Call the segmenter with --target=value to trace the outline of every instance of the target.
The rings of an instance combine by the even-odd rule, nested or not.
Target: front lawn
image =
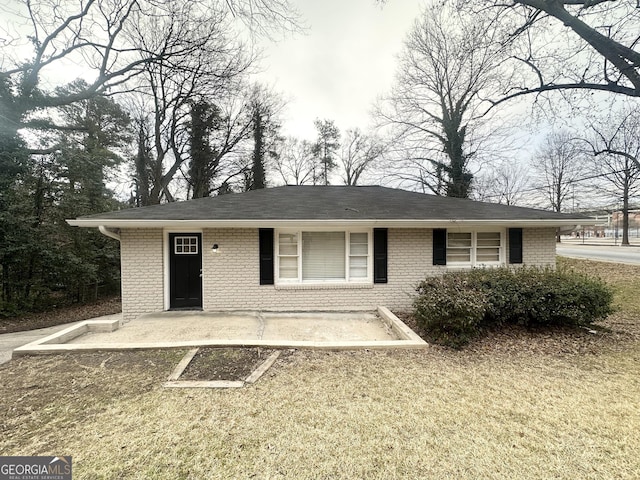
[[[4,455],[56,454],[73,455],[75,478],[210,478],[381,479],[404,478],[564,478],[569,479],[636,478],[640,477],[640,295],[640,268],[570,260],[575,268],[601,273],[614,284],[619,311],[602,324],[603,329],[595,335],[586,331],[539,332],[509,331],[480,339],[461,352],[433,346],[424,351],[347,352],[299,351],[281,358],[258,383],[245,389],[215,390],[164,390],[161,385],[184,352],[141,352],[67,355],[23,358],[0,368],[2,419],[0,423],[0,451]]]

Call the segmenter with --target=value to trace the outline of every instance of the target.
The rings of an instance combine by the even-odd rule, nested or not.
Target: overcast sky
[[[260,81],[271,85],[288,99],[283,128],[285,134],[310,139],[315,137],[314,118],[333,119],[342,131],[354,127],[366,128],[370,121],[369,112],[376,97],[385,93],[390,89],[395,71],[396,56],[401,50],[403,41],[413,22],[420,12],[420,0],[396,0],[388,2],[383,8],[377,5],[374,0],[291,0],[297,7],[309,27],[307,32],[276,43],[264,43],[263,73],[259,77]]]

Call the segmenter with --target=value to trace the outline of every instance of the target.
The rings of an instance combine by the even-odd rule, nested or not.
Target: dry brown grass
[[[354,352],[296,352],[279,361],[255,386],[229,390],[173,390],[159,387],[183,353],[149,352],[115,354],[102,366],[99,354],[22,359],[0,370],[0,384],[15,383],[15,394],[0,400],[4,421],[0,437],[0,451],[4,454],[73,454],[75,478],[154,478],[165,479],[240,478],[350,479],[435,478],[506,478],[629,479],[640,477],[640,344],[631,337],[612,338],[587,352],[577,349],[570,351],[501,349],[482,344],[461,353],[434,347],[424,351]],[[623,309],[623,313],[637,326],[639,316]]]
[[[567,358],[496,357],[431,350],[427,352],[349,353],[296,352],[253,387],[240,390],[166,390],[146,384],[95,404],[90,387],[85,395],[74,395],[72,403],[86,399],[87,414],[81,409],[68,410],[69,398],[51,398],[50,404],[30,413],[31,431],[22,433],[19,443],[2,438],[0,447],[5,454],[72,453],[78,478],[451,478],[637,478],[640,473],[640,413],[637,400],[639,390],[637,370],[640,353],[637,348],[622,354]],[[132,374],[123,367],[122,376]]]

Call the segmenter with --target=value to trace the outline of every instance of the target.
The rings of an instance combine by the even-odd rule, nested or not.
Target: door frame
[[[164,279],[163,284],[163,295],[164,299],[163,304],[165,312],[166,311],[170,310],[170,293],[170,277],[171,273],[170,264],[170,251],[171,247],[169,239],[169,234],[190,234],[199,233],[201,236],[201,244],[200,246],[202,255],[201,262],[202,275],[201,279],[202,283],[202,303],[204,309],[205,299],[205,281],[204,268],[206,247],[204,249],[205,241],[204,234],[202,228],[165,228],[163,231],[163,275]]]

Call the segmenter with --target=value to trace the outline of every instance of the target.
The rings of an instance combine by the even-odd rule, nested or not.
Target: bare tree
[[[146,97],[146,114],[149,118],[150,143],[154,154],[148,157],[149,192],[146,196],[150,204],[157,204],[163,200],[172,201],[174,197],[170,186],[185,163],[191,158],[190,145],[194,103],[205,102],[210,98],[218,98],[237,88],[236,84],[251,64],[252,58],[244,54],[246,47],[229,37],[230,26],[227,12],[210,9],[206,12],[183,11],[193,6],[189,4],[175,4],[177,12],[162,23],[148,24],[146,19],[135,27],[139,42],[146,50],[163,51],[173,44],[183,42],[199,44],[199,50],[170,63],[152,63],[144,65],[144,71],[135,81],[136,94]],[[211,155],[210,164],[215,164],[217,155]],[[205,194],[198,189],[198,194]]]
[[[283,32],[294,33],[302,31],[306,28],[302,23],[298,12],[288,0],[224,0],[230,12],[244,23],[252,34],[273,38],[276,35]]]
[[[447,6],[438,4],[426,9],[414,25],[406,40],[404,52],[401,57],[398,79],[389,99],[379,108],[378,115],[384,122],[393,126],[405,157],[397,166],[403,176],[410,174],[435,194],[457,197],[468,197],[471,190],[472,175],[468,164],[477,152],[471,145],[473,137],[480,138],[483,125],[487,120],[484,115],[490,105],[483,100],[498,88],[498,67],[503,55],[501,45],[494,40],[494,27]]]
[[[539,183],[547,198],[548,205],[556,212],[562,212],[565,208],[565,201],[572,193],[575,182],[581,177],[586,164],[583,150],[576,139],[566,132],[556,132],[548,135],[545,140],[546,144],[538,149],[532,162],[533,167],[537,174]],[[558,233],[556,241],[561,241]]]
[[[315,167],[315,160],[313,152],[313,145],[309,142],[305,140],[300,140],[293,137],[285,137],[278,155],[274,158],[273,167],[285,184],[302,185],[314,183]]]
[[[372,167],[375,162],[381,158],[385,151],[385,147],[381,139],[374,136],[366,135],[356,128],[347,130],[345,133],[339,158],[344,174],[343,179],[346,185],[357,185],[363,173],[368,169]]]
[[[197,195],[206,196],[234,191],[234,185],[250,168],[246,160],[251,154],[251,148],[249,144],[252,130],[252,118],[250,104],[250,97],[243,91],[228,95],[228,98],[220,98],[218,104],[212,106],[216,111],[216,116],[207,134],[206,142],[210,155],[206,155],[205,163],[199,164],[198,159],[190,149],[186,154],[186,159],[180,168],[181,176],[186,182],[191,193],[187,192],[187,197],[196,198],[196,186],[201,185],[201,192]]]
[[[592,136],[587,140],[594,155],[594,169],[605,181],[609,186],[608,190],[617,198],[622,201],[623,229],[622,245],[629,245],[629,198],[640,191],[640,118],[640,114],[637,108],[628,107],[617,112],[595,125],[591,125]]]
[[[251,177],[249,183],[249,189],[256,189],[265,188],[267,184],[265,165],[277,155],[276,146],[281,140],[279,135],[280,123],[279,116],[285,104],[281,96],[271,89],[263,85],[254,85],[252,89],[249,107],[252,121],[253,145],[253,150],[251,166]]]
[[[491,166],[483,173],[475,176],[473,187],[473,198],[479,200],[508,205],[521,205],[525,197],[525,193],[529,186],[529,179],[530,173],[527,167],[519,163],[515,163],[511,161],[505,161],[495,166]]]
[[[0,132],[12,138],[23,128],[56,128],[54,123],[35,119],[34,115],[44,109],[66,105],[98,95],[128,91],[135,87],[132,80],[161,65],[165,67],[208,53],[212,26],[206,23],[213,19],[213,25],[220,26],[219,14],[228,14],[252,26],[252,32],[265,33],[280,29],[297,30],[299,17],[286,0],[179,0],[168,2],[145,0],[8,0],[0,8],[7,15],[0,15],[0,31],[4,32],[0,46],[0,112]],[[65,92],[55,88],[65,76],[60,73],[79,66],[84,70],[78,74],[88,79],[83,90]],[[170,41],[158,42],[157,25],[170,36]],[[225,34],[232,34],[227,23]]]

